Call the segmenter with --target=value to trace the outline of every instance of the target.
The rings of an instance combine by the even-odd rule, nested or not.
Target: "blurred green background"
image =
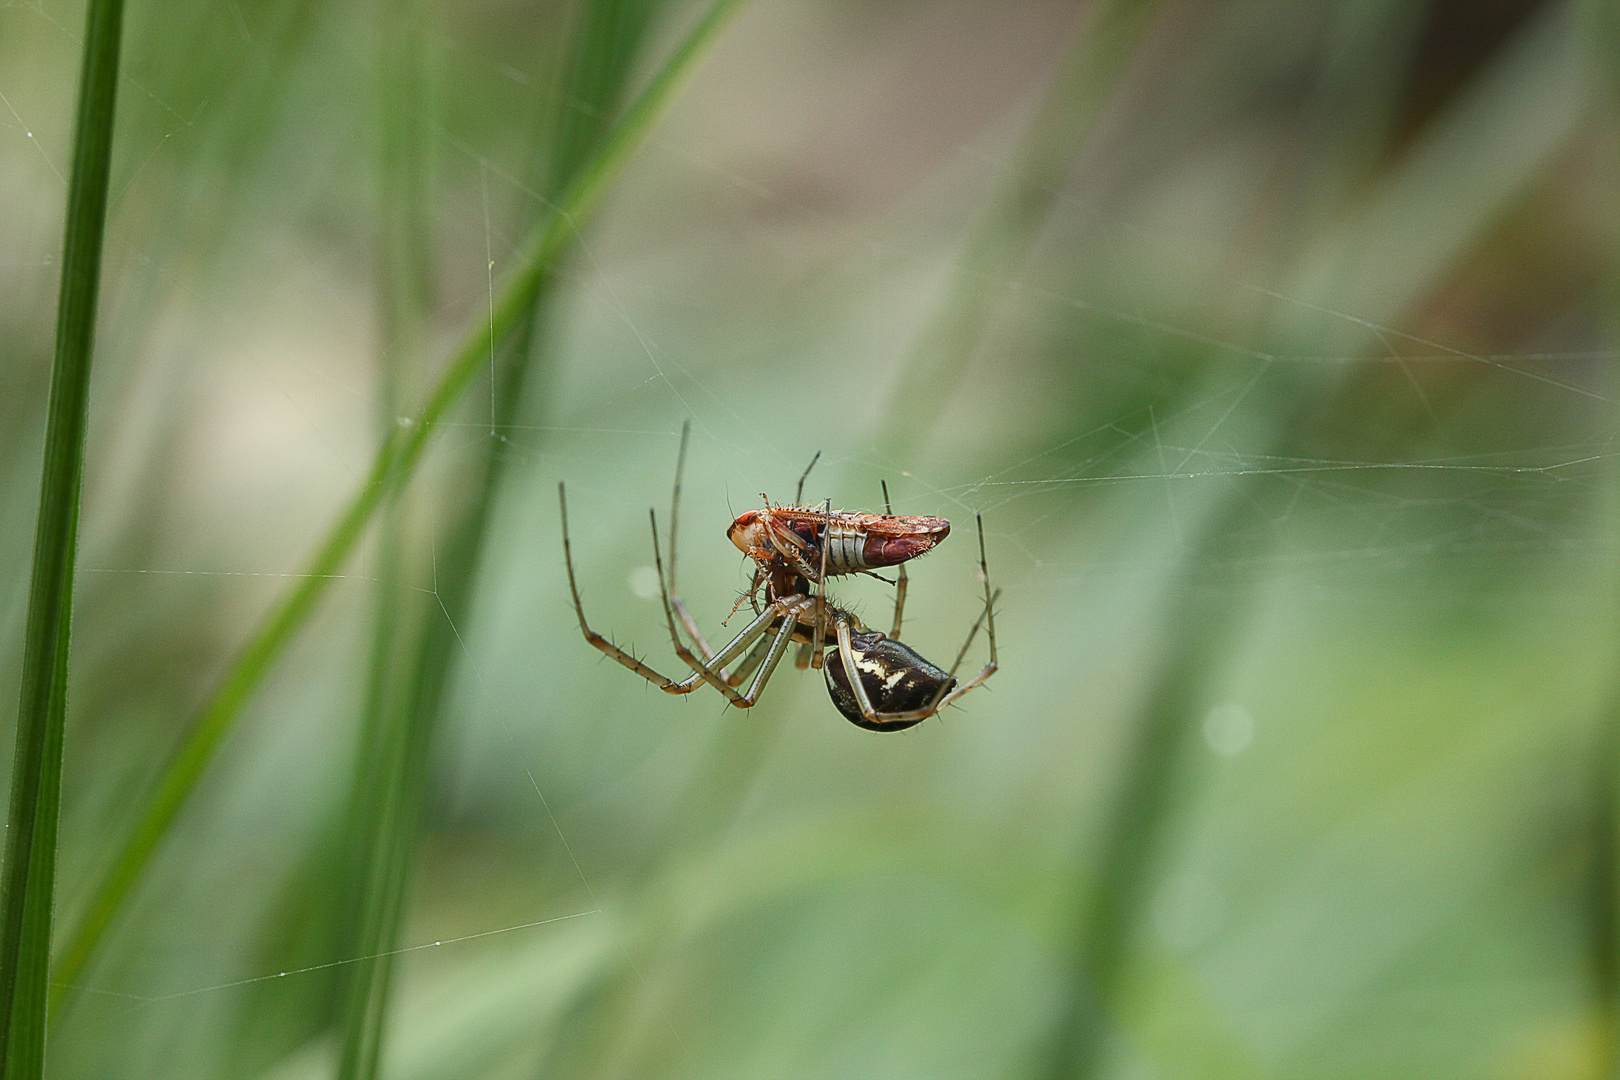
[[[543,285],[533,319],[508,336],[245,708],[57,1007],[50,1071],[60,1077],[655,1077],[1594,1078],[1614,1069],[1616,664],[1614,267],[1617,215],[1610,4],[1483,2],[752,0],[718,34]],[[484,324],[527,235],[702,12],[689,2],[184,1],[129,9],[79,559],[57,920],[64,947],[202,707],[461,341]],[[679,675],[656,598],[646,508],[666,513],[681,423],[693,422],[681,509],[679,590],[712,641],[748,577],[723,528],[764,493],[783,501],[815,451],[806,500],[876,511],[887,480],[897,512],[952,517],[956,536],[912,569],[906,640],[947,664],[982,605],[970,521],[984,514],[1002,671],[945,715],[898,735],[856,730],[834,711],[817,674],[780,670],[753,711],[730,710],[712,691],[668,698],[581,641],[566,595],[555,488],[566,479],[580,585],[592,625]],[[15,700],[49,364],[82,5],[47,0],[0,5],[0,553],[0,701]],[[886,626],[888,587],[859,579],[833,595]]]

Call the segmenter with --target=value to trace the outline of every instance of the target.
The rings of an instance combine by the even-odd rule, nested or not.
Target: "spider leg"
[[[976,519],[980,550],[980,563],[985,595],[985,607],[973,625],[948,672],[954,678],[982,623],[986,628],[989,651],[988,662],[974,678],[930,703],[924,716],[931,715],[948,706],[995,674],[998,669],[994,624],[994,605],[1000,594],[1000,590],[991,591],[986,557],[982,515],[976,514]]]
[[[872,725],[908,724],[932,717],[993,675],[997,669],[995,663],[989,663],[969,682],[944,694],[944,688],[949,686],[968,648],[984,621],[983,612],[973,626],[946,679],[942,682],[940,695],[922,707],[904,711],[882,712],[875,710],[866,691],[863,678],[849,679],[849,686],[866,723]],[[838,619],[835,623],[841,657],[846,671],[858,671],[848,623]]]
[[[717,655],[712,665],[701,665],[689,651],[682,652],[682,658],[694,669],[693,682],[707,682],[721,690],[734,705],[747,708],[755,703],[790,643],[798,613],[808,602],[806,598],[794,597],[785,602],[775,602]],[[719,670],[719,663],[727,663],[746,648],[750,650],[734,671]],[[735,689],[751,672],[755,673],[747,691],[742,693]],[[783,623],[770,638],[765,636],[775,618],[783,618]]]
[[[727,690],[740,684],[768,658],[775,636],[768,636],[771,632],[771,623],[780,616],[773,605],[754,620],[734,638],[723,646],[711,661],[699,668],[694,665],[694,674],[679,685],[691,684],[695,686],[707,682],[714,686],[716,677],[723,681]],[[740,657],[735,669],[727,670],[725,666]],[[694,658],[688,651],[683,658],[690,664]],[[790,625],[794,617],[790,614],[788,618]]]
[[[694,678],[678,682],[659,673],[590,628],[584,614],[571,557],[571,546],[568,529],[565,491],[563,484],[559,482],[559,499],[565,560],[572,601],[582,633],[589,644],[662,689],[672,693],[687,693],[699,683]]]
[[[746,694],[734,703],[742,706],[750,706],[756,702],[766,683],[785,653],[790,643],[797,619],[797,611],[791,611],[786,614],[783,624],[772,641],[768,651]]]
[[[749,707],[753,705],[789,642],[794,629],[798,612],[807,601],[799,596],[774,601],[730,642],[706,662],[698,658],[680,638],[665,576],[656,525],[656,511],[649,511],[656,567],[667,624],[676,653],[695,673],[687,682],[693,683],[708,682],[739,707]],[[783,621],[747,693],[739,693],[727,680],[723,667],[742,653],[769,628],[769,623],[781,616]]]
[[[985,625],[988,619],[991,658],[976,676],[929,706],[932,712],[937,712],[984,682],[998,670],[995,654],[993,631],[993,604],[1000,594],[999,589],[988,599],[986,608],[975,621],[948,674],[953,677],[959,668],[981,625]]]
[[[865,688],[860,668],[857,664],[851,637],[850,624],[848,618],[841,615],[834,618],[834,628],[841,657],[845,672],[848,673],[850,689],[863,716],[869,723],[881,723],[880,714],[876,713]]]
[[[689,439],[690,419],[683,423],[672,492],[669,537],[670,556],[669,565],[669,589],[672,605],[683,626],[707,662],[712,661],[713,651],[679,596],[675,585],[678,520],[678,509],[685,458]]]
[[[762,636],[752,647],[748,653],[730,669],[721,673],[727,682],[734,687],[738,686],[756,670],[767,654],[771,639]]]
[[[901,634],[903,610],[907,592],[908,578],[905,567],[903,562],[896,567],[897,571],[895,605],[893,627],[889,637],[899,641]],[[892,516],[892,509],[886,481],[880,481],[885,503],[885,514]]]
[[[999,589],[992,594],[986,556],[982,515],[975,513],[980,551],[980,564],[985,596],[985,607],[982,617],[986,622],[989,651],[989,660],[986,671],[982,672],[966,689],[979,684],[997,669],[997,659],[994,622],[994,603],[999,594]]]
[[[668,537],[670,550],[668,573],[670,603],[681,624],[700,653],[706,665],[715,666],[715,653],[679,595],[676,586],[676,556],[678,525],[678,510],[684,472],[684,463],[689,441],[690,419],[683,423],[671,499],[670,526]],[[733,685],[739,683],[745,674],[722,672],[721,676]]]

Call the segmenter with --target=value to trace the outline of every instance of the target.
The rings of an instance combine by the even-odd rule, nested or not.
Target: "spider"
[[[999,592],[990,590],[981,519],[977,520],[985,603],[949,671],[944,671],[898,640],[903,612],[905,576],[900,557],[882,564],[899,566],[893,631],[888,636],[868,628],[851,612],[825,600],[825,578],[841,573],[866,572],[841,538],[860,525],[870,537],[875,522],[880,545],[899,538],[897,522],[926,521],[935,539],[904,557],[919,555],[943,538],[950,525],[942,519],[906,519],[892,516],[835,514],[826,503],[815,523],[816,511],[792,508],[799,517],[788,519],[798,542],[784,541],[791,552],[762,545],[744,549],[757,563],[752,595],[764,584],[765,602],[745,628],[718,650],[711,649],[675,591],[675,540],[681,477],[690,425],[683,426],[671,507],[669,572],[666,578],[654,511],[649,511],[655,562],[666,623],[676,654],[694,673],[681,680],[670,679],[591,629],[585,616],[572,563],[564,485],[558,483],[565,560],[573,605],[582,633],[589,644],[670,694],[686,694],[707,682],[737,707],[752,707],[791,643],[800,644],[796,666],[803,668],[813,659],[823,670],[830,697],[841,713],[858,726],[881,731],[901,730],[931,717],[988,679],[997,670],[993,610]],[[986,628],[990,659],[977,675],[961,686],[954,677],[982,624]],[[761,523],[753,510],[733,523],[731,536],[753,524]],[[695,654],[677,631],[677,618],[698,648]],[[812,568],[818,589],[812,597],[809,589]],[[783,514],[767,504],[767,514]],[[737,689],[751,675],[747,690]]]

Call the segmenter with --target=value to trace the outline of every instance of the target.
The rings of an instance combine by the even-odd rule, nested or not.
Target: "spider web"
[[[1212,780],[1175,832],[1173,866],[1150,911],[1152,964],[1175,958],[1156,999],[1208,1002],[1221,1037],[1274,1064],[1326,1041],[1391,975],[1413,1001],[1442,980],[1420,962],[1459,895],[1488,943],[1512,920],[1478,898],[1513,856],[1465,829],[1439,858],[1365,856],[1405,810],[1478,811],[1515,760],[1556,761],[1603,687],[1613,532],[1601,515],[1612,477],[1612,364],[1585,293],[1493,323],[1499,272],[1547,220],[1577,232],[1603,169],[1582,157],[1563,186],[1535,180],[1582,129],[1557,30],[1528,30],[1495,75],[1544,105],[1537,131],[1503,143],[1491,164],[1501,194],[1372,192],[1344,216],[1362,230],[1267,264],[1265,243],[1224,229],[1235,204],[1259,220],[1268,172],[1238,152],[1258,136],[1238,122],[1157,162],[1125,147],[1113,168],[1082,162],[1023,258],[987,277],[960,241],[1020,166],[1015,137],[1069,13],[1033,3],[976,51],[960,5],[829,26],[779,4],[741,25],[651,141],[569,266],[549,345],[557,360],[521,424],[496,426],[493,378],[471,393],[416,487],[423,536],[455,512],[454,468],[465,451],[495,439],[510,464],[474,614],[454,631],[464,651],[408,930],[393,1059],[427,1073],[471,1032],[521,1063],[524,1027],[556,1018],[606,968],[626,971],[622,1018],[642,1058],[701,1076],[723,1057],[724,1025],[689,989],[713,978],[744,1019],[774,1016],[746,997],[792,975],[805,1026],[780,1035],[806,1061],[805,1031],[854,1031],[912,1075],[950,1075],[951,1038],[927,1054],[871,1028],[919,1022],[903,1000],[874,1007],[871,1027],[840,1016],[825,968],[855,952],[950,1016],[966,971],[1039,1017],[1041,953],[979,884],[961,893],[939,887],[955,836],[1004,837],[1033,882],[1070,855],[1075,821],[1093,821],[1174,611],[1206,594],[1255,595],[1255,628],[1233,604],[1233,643],[1199,728]],[[235,228],[241,246],[207,275],[188,265],[196,250],[127,225],[112,250],[109,355],[134,358],[105,374],[81,562],[81,709],[116,711],[120,673],[139,657],[138,708],[195,699],[352,490],[376,441],[366,285],[309,219],[355,203],[340,151],[324,168],[299,158],[306,192]],[[368,611],[377,581],[365,552],[277,671],[162,857],[68,1036],[141,1075],[219,1066],[193,1034],[274,999],[245,995],[372,957],[265,964],[266,956],[298,957],[296,882],[341,798]],[[779,670],[757,710],[741,716],[711,694],[669,700],[585,647],[567,609],[553,487],[566,478],[584,603],[594,626],[676,676],[658,603],[645,508],[666,514],[678,432],[694,424],[680,513],[679,590],[713,642],[747,578],[721,531],[737,512],[785,497],[816,451],[805,500],[874,511],[887,480],[898,512],[949,515],[963,536],[914,566],[905,639],[935,661],[952,657],[983,600],[967,521],[984,515],[1004,671],[943,718],[880,742],[841,723],[815,675]],[[445,336],[492,301],[538,199],[523,183],[522,148],[478,120],[446,115],[433,128],[445,180],[433,223],[445,246]],[[162,761],[141,743],[172,724],[138,716],[123,729],[89,722],[64,844],[64,881],[88,878],[84,840],[139,796]],[[1419,897],[1405,917],[1340,935],[1348,952],[1336,991],[1275,1006],[1308,971],[1282,958],[1330,919],[1336,872],[1363,865],[1407,868]],[[216,107],[206,94],[159,92],[136,70],[125,91],[139,110],[115,214],[149,213]],[[60,196],[66,116],[0,78],[0,139],[32,195],[7,197],[20,223]],[[888,17],[922,35],[870,65],[801,56],[803,82],[736,96],[755,51],[791,31],[852,43]],[[991,299],[960,371],[917,352],[944,296],[967,280]],[[517,99],[538,94],[536,77],[459,24],[439,33],[439,53]],[[51,229],[16,227],[0,255],[14,294],[48,311]],[[1318,831],[1255,855],[1244,842],[1301,804],[1293,769],[1350,803],[1303,813]],[[896,87],[941,88],[939,47],[975,71],[956,122],[940,120],[941,102],[892,104]],[[1481,705],[1441,685],[1474,677],[1529,704],[1421,727],[1403,749],[1395,723]],[[1556,1031],[1560,1007],[1515,988],[1471,999],[1486,1012],[1531,1014],[1513,1037]],[[71,19],[45,4],[0,7],[8,24],[71,53]],[[266,155],[344,146],[344,121],[299,134],[308,106],[265,138]],[[875,625],[887,625],[888,587],[857,580],[834,595]],[[1407,710],[1353,688],[1368,670],[1439,703]],[[1037,1029],[1027,1020],[981,1043],[989,1076]],[[753,977],[725,944],[766,936],[777,977]],[[869,930],[885,900],[928,916],[886,941]],[[230,6],[239,58],[264,58],[250,9]],[[1144,1004],[1133,1029],[1158,1068],[1168,1053]],[[1237,542],[1209,548],[1206,529],[1237,505]],[[996,56],[1030,56],[1016,85],[995,83]],[[280,1061],[281,1076],[319,1071],[319,1047]],[[1257,797],[1229,791],[1238,769],[1268,770]],[[1536,812],[1556,819],[1570,801],[1540,786]],[[1538,196],[1502,226],[1503,205],[1527,188]],[[1312,688],[1290,693],[1289,666],[1312,671]],[[1354,742],[1327,719],[1367,718]],[[1356,783],[1387,785],[1386,798],[1355,800]],[[849,838],[874,828],[878,858]],[[1556,648],[1525,621],[1562,628]],[[1140,103],[1113,124],[1153,120]],[[1558,692],[1529,690],[1557,669]]]

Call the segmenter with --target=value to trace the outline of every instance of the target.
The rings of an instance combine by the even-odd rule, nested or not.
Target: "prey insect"
[[[558,484],[564,551],[572,601],[582,634],[589,644],[670,694],[684,694],[709,684],[739,708],[754,705],[791,644],[800,645],[799,668],[813,660],[824,674],[831,701],[853,724],[875,730],[899,730],[932,716],[987,680],[997,669],[993,608],[999,593],[990,590],[981,519],[977,522],[985,604],[949,670],[942,670],[899,641],[905,582],[903,562],[932,548],[949,533],[949,523],[942,518],[907,518],[888,515],[833,513],[828,502],[821,510],[795,507],[749,511],[735,521],[727,535],[756,562],[752,597],[764,589],[764,601],[746,627],[718,649],[710,648],[675,588],[676,524],[689,425],[683,428],[671,505],[668,574],[665,570],[655,512],[649,510],[656,572],[668,631],[677,656],[692,672],[679,681],[662,674],[592,629],[584,613],[573,565],[564,486]],[[894,630],[888,636],[865,626],[853,613],[826,600],[826,579],[837,575],[869,572],[874,565],[898,567]],[[982,626],[986,631],[990,658],[976,676],[960,685],[955,675]]]
[[[864,574],[884,580],[874,569],[893,567],[897,571],[895,617],[890,637],[898,639],[908,580],[904,563],[931,550],[949,534],[950,522],[939,517],[893,515],[884,482],[885,514],[832,511],[829,499],[820,509],[806,506],[771,507],[768,496],[761,495],[766,508],[743,512],[727,530],[728,539],[755,563],[755,574],[745,598],[759,614],[758,594],[762,586],[775,597],[806,591],[810,583],[817,585],[818,614],[824,617],[826,579],[837,575]],[[795,664],[802,670],[809,661],[821,668],[822,652],[802,647]],[[820,456],[818,451],[799,480],[794,502],[802,502],[804,481]],[[816,622],[811,641],[826,624],[823,617]]]
[[[931,550],[949,535],[950,522],[941,517],[892,515],[885,483],[885,515],[830,510],[830,500],[824,507],[794,506],[774,507],[764,494],[765,509],[745,511],[726,530],[731,542],[757,563],[755,590],[763,582],[760,575],[775,574],[779,589],[790,585],[789,575],[819,584],[832,575],[869,574],[876,569],[896,567],[904,574],[902,564]],[[818,452],[800,478],[794,502],[801,503],[804,483],[819,457]]]

